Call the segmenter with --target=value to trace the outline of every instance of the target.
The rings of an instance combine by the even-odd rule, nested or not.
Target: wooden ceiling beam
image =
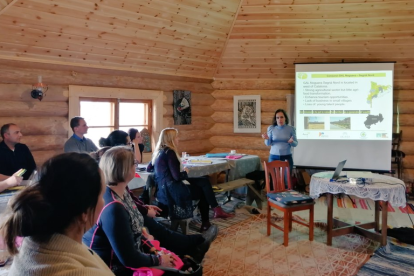
[[[3,0],[1,1],[0,2],[0,17],[3,14],[19,0]]]

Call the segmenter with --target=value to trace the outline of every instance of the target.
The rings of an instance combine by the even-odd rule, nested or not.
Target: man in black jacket
[[[11,176],[20,169],[27,169],[23,176],[23,179],[27,180],[35,169],[36,169],[36,165],[33,157],[29,149],[25,144],[21,144],[20,140],[23,135],[22,134],[19,127],[16,124],[11,123],[1,126],[1,136],[3,140],[0,144],[0,181],[4,180]]]

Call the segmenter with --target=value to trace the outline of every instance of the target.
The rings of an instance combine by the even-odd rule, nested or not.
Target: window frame
[[[86,98],[95,100],[104,99],[120,99],[124,102],[130,101],[142,101],[149,100],[152,102],[150,118],[148,123],[151,123],[151,130],[149,130],[151,137],[151,142],[152,148],[155,148],[155,139],[158,139],[160,133],[163,128],[163,101],[164,95],[163,91],[157,90],[126,89],[122,88],[94,87],[84,86],[69,85],[69,103],[68,126],[68,139],[73,135],[72,129],[70,127],[70,119],[80,114],[80,99],[84,99]]]

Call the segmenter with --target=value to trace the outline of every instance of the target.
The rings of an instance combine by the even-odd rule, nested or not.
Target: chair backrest
[[[291,183],[290,174],[288,161],[273,161],[269,163],[264,160],[265,177],[266,183],[266,189],[267,193],[271,193],[280,192],[287,190],[292,190]],[[288,183],[286,190],[285,183],[285,177]]]
[[[402,136],[402,131],[401,129],[399,133],[393,133],[392,136],[392,150],[399,150]]]

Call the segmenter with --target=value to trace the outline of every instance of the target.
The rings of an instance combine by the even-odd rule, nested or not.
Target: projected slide
[[[391,139],[392,133],[392,106],[393,96],[392,89],[393,77],[392,71],[367,71],[307,72],[296,72],[296,130],[298,139],[350,139],[354,140],[363,139],[378,140]]]
[[[393,125],[393,63],[324,63],[310,64],[296,64],[295,93],[295,124],[297,137],[299,144],[294,150],[293,157],[295,166],[322,168],[331,168],[336,166],[338,162],[347,159],[345,169],[359,169],[377,171],[389,171],[391,167],[391,144]]]

